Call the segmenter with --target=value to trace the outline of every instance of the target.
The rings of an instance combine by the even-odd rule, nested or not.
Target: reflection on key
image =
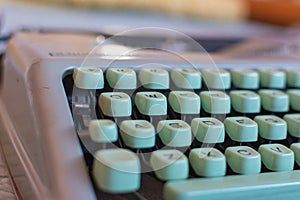
[[[192,167],[196,174],[200,176],[209,177],[224,176],[226,172],[226,159],[224,155],[218,150],[214,148],[195,148],[190,151],[189,157],[190,163]]]
[[[132,109],[130,96],[125,93],[121,92],[104,92],[106,93],[101,93],[98,103],[100,108],[104,115],[112,117],[121,117],[130,116],[131,114]]]
[[[206,85],[208,89],[229,89],[231,85],[231,77],[229,72],[223,69],[218,69],[220,70],[214,69],[204,69],[203,71],[202,69],[202,74],[203,80]]]
[[[152,124],[145,120],[125,120],[121,123],[120,128],[120,133],[125,145],[131,148],[146,148],[153,147],[155,144],[155,130]]]
[[[117,141],[118,137],[118,133],[116,124],[111,120],[102,119],[98,120],[91,120],[88,128],[91,139],[95,142],[113,142]]]
[[[212,114],[226,114],[230,113],[231,107],[230,100],[229,96],[225,93],[220,91],[201,91],[200,94],[202,106],[205,112]]]
[[[233,90],[228,94],[230,94],[231,102],[231,104],[234,110],[241,113],[259,113],[261,109],[261,100],[259,95],[254,92],[246,90]]]
[[[287,93],[289,97],[290,101],[290,105],[293,110],[300,111],[300,89],[289,89],[291,90],[287,90]]]
[[[250,147],[246,146],[236,146],[234,147],[228,147],[225,152],[226,159],[228,164],[232,170],[233,172],[241,174],[255,174],[260,172],[261,168],[261,157],[259,153]]]
[[[168,89],[169,87],[169,74],[167,70],[157,68],[147,69],[149,68],[144,68],[139,71],[139,79],[141,83],[145,88],[152,89]]]
[[[286,121],[287,125],[287,129],[289,134],[294,137],[299,138],[300,138],[300,114],[286,114],[283,119]]]
[[[286,70],[287,80],[287,82],[288,86],[298,88],[300,88],[300,70],[298,69],[288,69],[290,70]]]
[[[237,88],[246,89],[257,89],[259,85],[259,75],[257,71],[249,69],[234,69],[230,70],[233,85]]]
[[[272,115],[264,115],[260,116],[256,116],[254,119],[254,120],[258,125],[258,130],[260,137],[261,137],[268,140],[281,140],[286,138],[287,136],[287,131],[286,122],[280,118]]]
[[[140,177],[141,169],[139,160],[137,156],[132,152],[128,150],[122,149],[108,149],[104,150],[100,150],[96,152],[92,171],[92,175],[96,184],[98,188],[102,189],[104,191],[111,193],[124,193],[136,191],[140,186]]]
[[[224,128],[224,124],[220,121],[218,119],[212,118],[194,118],[191,123],[192,131],[194,135],[199,142],[206,143],[214,144],[215,143],[220,143],[224,142],[225,134]]]
[[[261,98],[261,104],[264,109],[271,112],[285,112],[289,110],[289,96],[285,93],[279,90],[263,89],[261,90],[258,91],[258,92]]]
[[[234,141],[241,142],[253,142],[257,141],[258,135],[258,128],[257,123],[249,118],[245,117],[227,117],[224,122],[225,126],[226,132],[230,138],[231,139]]]
[[[295,159],[295,161],[299,167],[300,165],[300,143],[295,143],[291,144],[290,148],[294,153]]]
[[[276,88],[280,89],[281,88],[285,88],[286,82],[286,76],[285,72],[277,69],[259,69],[260,79],[260,83],[262,87],[271,88]]]
[[[173,180],[184,179],[188,177],[189,170],[189,166],[187,157],[181,152],[177,150],[173,149],[167,149],[163,150],[157,150],[151,153],[151,156],[150,161],[152,169],[153,169],[156,176],[158,178],[165,181],[169,180]]]
[[[127,68],[108,68],[106,72],[106,79],[110,87],[116,89],[135,89],[137,84],[136,75],[135,71],[131,69]]]
[[[104,82],[103,73],[101,69],[100,68],[92,67],[82,67],[78,68],[75,68],[74,70],[73,77],[74,83],[78,88],[85,89],[102,89],[104,86]]]
[[[169,93],[168,101],[173,110],[177,113],[184,114],[199,114],[200,112],[200,98],[196,93],[188,91],[173,91]]]
[[[192,139],[191,129],[189,125],[185,122],[181,120],[163,120],[158,123],[157,127],[157,131],[160,138],[164,145],[172,147],[182,147],[191,145]]]
[[[162,93],[158,92],[137,92],[135,98],[135,103],[138,109],[141,114],[150,116],[165,115],[167,114],[167,102],[166,98]]]
[[[171,77],[173,82],[176,86],[176,87],[184,89],[200,89],[201,87],[201,73],[199,70],[193,69],[184,69],[176,68],[171,71]]]
[[[261,158],[263,163],[266,167],[268,169],[274,171],[288,171],[293,170],[294,164],[294,155],[293,151],[286,147],[280,144],[264,144],[266,145],[261,145],[258,150],[261,155]]]

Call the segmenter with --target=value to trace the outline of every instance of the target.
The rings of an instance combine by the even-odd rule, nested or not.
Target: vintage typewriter
[[[300,103],[300,61],[290,57],[263,56],[239,58],[220,53],[222,48],[239,43],[244,39],[223,39],[213,43],[206,40],[194,40],[182,34],[163,29],[170,34],[167,38],[160,37],[161,30],[145,29],[147,33],[157,33],[152,37],[146,37],[142,34],[122,34],[108,39],[101,35],[83,34],[23,32],[15,34],[9,42],[1,70],[0,122],[1,143],[13,182],[19,197],[23,199],[162,199],[170,200],[229,199],[300,199]]]

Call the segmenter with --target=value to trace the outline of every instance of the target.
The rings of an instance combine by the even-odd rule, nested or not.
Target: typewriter
[[[159,37],[160,31],[146,29],[146,33],[155,32],[157,37],[147,38],[137,35],[129,36],[125,34],[110,38],[89,34],[21,32],[14,35],[9,42],[1,70],[0,123],[1,143],[13,182],[20,199],[142,199],[188,200],[211,199],[300,199],[300,187],[300,60],[287,56],[264,56],[263,52],[255,57],[236,57],[220,53],[223,46],[212,46],[207,53],[205,43],[193,40],[182,34],[169,31],[170,35],[166,38]],[[241,39],[219,41],[215,44],[237,45]]]

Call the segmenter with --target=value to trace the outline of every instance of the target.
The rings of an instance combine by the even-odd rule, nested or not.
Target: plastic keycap
[[[140,70],[138,76],[141,83],[145,88],[152,89],[168,89],[169,87],[169,75],[168,71],[164,69],[152,68],[145,68]]]
[[[199,114],[200,112],[200,98],[196,93],[188,91],[171,91],[169,94],[168,101],[173,110],[177,113],[184,114]]]
[[[192,139],[191,129],[189,125],[185,122],[181,120],[163,120],[159,122],[157,126],[157,131],[160,138],[164,145],[166,145],[172,147],[182,147],[191,145]]]
[[[233,85],[237,88],[246,89],[257,89],[259,86],[259,75],[257,71],[249,69],[234,69],[230,70]]]
[[[162,150],[157,150],[151,153],[150,162],[156,176],[158,178],[165,181],[168,180],[173,180],[184,179],[188,177],[189,171],[189,165],[187,157],[181,152],[175,149],[166,149]]]
[[[294,153],[295,161],[299,167],[300,165],[300,143],[293,143],[294,144],[291,144],[290,148]]]
[[[162,93],[158,92],[137,92],[135,98],[135,103],[140,113],[144,114],[145,115],[154,115],[152,116],[159,115],[166,115],[167,113],[167,102],[166,98]]]
[[[276,69],[259,69],[260,79],[260,83],[262,87],[271,88],[275,88],[279,89],[281,88],[285,88],[286,82],[286,75],[284,71]]]
[[[110,87],[116,89],[135,89],[137,84],[136,76],[136,72],[134,70],[127,68],[108,68],[106,72],[106,79]]]
[[[119,117],[130,116],[131,114],[132,109],[130,96],[125,93],[121,92],[104,92],[106,93],[101,93],[98,103],[100,108],[104,115],[112,117]]]
[[[189,69],[191,68],[186,69],[176,68],[171,71],[171,76],[172,80],[176,87],[184,89],[200,89],[201,87],[201,73],[199,70],[195,69]]]
[[[260,96],[256,93],[251,91],[245,90],[233,90],[229,93],[231,100],[231,104],[234,110],[241,113],[259,113],[261,109],[261,101]]]
[[[104,82],[103,73],[101,69],[100,68],[90,67],[80,67],[74,69],[73,78],[75,86],[82,89],[102,89],[104,86]]]
[[[258,131],[260,136],[265,139],[272,140],[281,140],[286,138],[287,136],[287,129],[286,122],[280,118],[272,115],[263,115],[261,116],[256,116],[254,119],[258,125]]]
[[[283,119],[286,121],[287,125],[287,129],[289,134],[294,137],[299,138],[300,138],[300,114],[287,114],[285,115],[284,115]]]
[[[205,112],[213,114],[226,114],[230,113],[231,107],[230,100],[229,96],[225,93],[220,91],[204,91],[200,92],[200,95],[202,107],[203,108]]]
[[[258,150],[261,155],[261,158],[263,163],[269,170],[276,171],[288,171],[293,170],[294,164],[294,155],[293,151],[283,145],[279,144],[265,144],[260,146]]]
[[[92,170],[92,175],[97,186],[104,191],[111,193],[124,193],[136,191],[140,186],[140,177],[141,169],[139,160],[137,156],[132,152],[128,150],[122,149],[108,149],[104,150],[98,150],[95,154]]]
[[[224,124],[220,121],[218,119],[212,118],[194,118],[191,123],[191,125],[192,131],[197,140],[204,143],[220,143],[224,142],[225,135]]]
[[[131,148],[149,148],[154,146],[155,144],[155,129],[152,124],[145,120],[123,120],[120,126],[120,134],[126,146],[130,147]]]
[[[111,120],[102,119],[98,120],[91,120],[88,128],[91,139],[95,142],[113,142],[117,141],[118,137],[118,132],[116,124]]]
[[[257,141],[258,135],[258,127],[256,122],[251,119],[247,117],[227,117],[224,122],[226,132],[231,139],[238,142],[252,142]]]
[[[248,146],[235,146],[233,147],[228,147],[225,152],[226,159],[228,164],[232,170],[234,172],[240,174],[253,174],[260,173],[261,169],[261,157],[259,153],[255,150]]]
[[[286,91],[288,92],[287,93],[289,97],[290,101],[290,105],[293,110],[300,111],[300,89],[290,89]]]
[[[268,111],[275,112],[285,112],[289,110],[289,96],[285,93],[279,90],[263,89],[261,90],[258,91],[258,92],[261,98],[261,104],[264,109]]]
[[[193,169],[197,175],[202,176],[209,177],[224,176],[226,171],[226,159],[224,155],[218,150],[214,148],[195,148],[190,151],[189,157],[190,163]]]
[[[231,77],[229,72],[223,69],[211,69],[207,68],[202,70],[202,76],[203,80],[206,85],[208,89],[229,89],[231,85]]]
[[[298,88],[300,88],[300,70],[298,69],[288,69],[290,70],[286,70],[287,82],[288,86]]]

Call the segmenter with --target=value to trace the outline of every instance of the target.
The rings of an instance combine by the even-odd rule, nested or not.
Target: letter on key
[[[202,91],[204,92],[200,92],[202,107],[203,108],[205,112],[213,114],[226,114],[230,113],[231,106],[229,97],[226,93],[219,91]]]
[[[75,68],[74,70],[73,77],[74,83],[78,88],[85,89],[102,89],[104,86],[104,82],[103,73],[101,69],[100,68],[90,67],[82,67],[78,68]]]
[[[294,137],[299,138],[300,138],[300,114],[287,114],[285,115],[284,116],[284,120],[286,121],[287,125],[287,129],[289,134]]]
[[[200,112],[200,98],[196,93],[188,91],[171,91],[168,98],[169,103],[172,108],[176,113],[185,114],[199,114]]]
[[[279,90],[278,90],[263,89],[258,92],[261,98],[261,103],[263,108],[268,111],[273,112],[285,112],[289,110],[289,96],[285,93]]]
[[[116,89],[135,89],[137,84],[136,75],[135,71],[133,69],[125,68],[109,68],[106,72],[106,78],[108,82],[110,87]]]
[[[201,73],[199,70],[193,69],[184,69],[176,68],[171,71],[171,77],[173,81],[173,82],[176,86],[176,87],[184,89],[200,89],[201,87]]]
[[[167,113],[167,101],[165,96],[159,92],[137,92],[135,98],[135,102],[136,106],[141,114],[146,115],[153,116],[162,115],[166,115]]]
[[[261,116],[256,116],[254,119],[258,125],[258,131],[260,136],[265,139],[270,140],[281,140],[286,139],[287,133],[287,129],[286,122],[280,118],[272,115],[263,115]]]
[[[111,120],[104,119],[100,119],[100,120],[91,120],[88,128],[91,139],[95,142],[113,142],[117,141],[118,137],[118,133],[116,124]]]
[[[101,93],[98,103],[100,108],[104,115],[112,117],[121,117],[130,116],[131,114],[132,109],[130,95],[129,97],[126,93],[120,92],[108,92],[104,93]]]
[[[163,69],[154,68],[150,69],[144,68],[145,69],[141,69],[138,76],[141,83],[145,88],[154,89],[168,89],[169,87],[169,72]]]
[[[208,69],[210,68],[202,70],[202,76],[203,80],[206,85],[208,89],[229,89],[231,84],[231,77],[229,72],[223,69],[218,70],[216,69]]]

